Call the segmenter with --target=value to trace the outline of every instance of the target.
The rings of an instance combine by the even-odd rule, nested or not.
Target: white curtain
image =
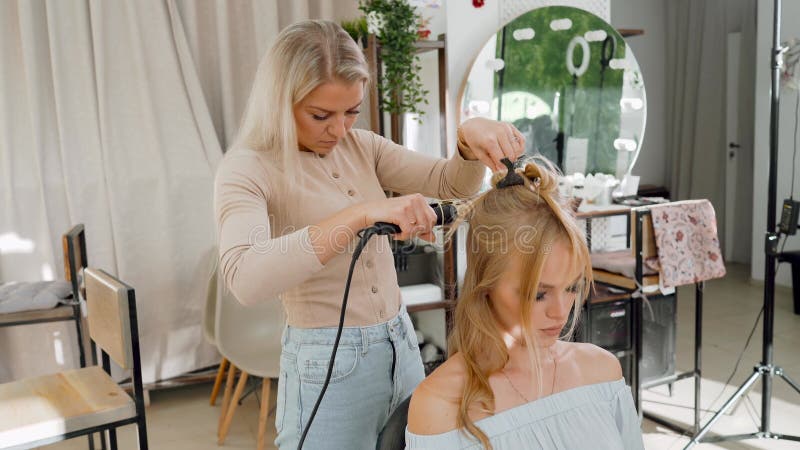
[[[0,267],[0,282],[59,278],[62,273],[60,235],[74,223],[86,224],[88,263],[117,275],[136,289],[144,379],[146,383],[178,375],[219,362],[215,350],[203,341],[201,325],[214,231],[212,208],[212,183],[215,168],[235,130],[259,59],[282,25],[304,17],[351,18],[357,15],[355,0],[334,12],[328,1],[198,1],[154,0],[119,3],[96,0],[7,0],[0,3]],[[66,323],[0,328],[0,382],[77,366],[74,326]]]
[[[737,188],[737,203],[746,205],[745,197],[752,194],[752,148],[754,99],[753,95],[756,33],[755,24],[756,0],[672,0],[666,3],[667,121],[667,172],[672,199],[708,198],[716,209],[719,238],[724,239],[726,152],[726,91],[727,33],[737,31],[742,33],[739,112],[740,140],[742,147],[739,151],[739,180],[742,184]],[[748,221],[743,221],[736,234],[749,236],[752,228]],[[737,244],[735,254],[749,253],[747,249]],[[748,245],[749,240],[740,238],[742,245]]]
[[[339,21],[352,19],[360,16],[357,0],[305,0],[248,0],[244,1],[192,0],[178,0],[177,5],[183,23],[183,27],[200,80],[216,132],[224,151],[232,141],[248,96],[257,65],[279,30],[292,23],[309,18]]]

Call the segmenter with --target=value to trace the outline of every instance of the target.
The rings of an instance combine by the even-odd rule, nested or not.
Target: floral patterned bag
[[[710,201],[703,199],[675,202],[649,206],[652,216],[655,239],[658,250],[658,256],[661,269],[661,284],[666,287],[678,286],[723,277],[727,273],[720,250],[714,209]]]

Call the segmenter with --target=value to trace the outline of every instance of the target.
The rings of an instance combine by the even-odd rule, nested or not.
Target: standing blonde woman
[[[304,21],[284,29],[259,66],[239,134],[218,169],[215,185],[215,205],[220,253],[220,270],[229,289],[245,305],[282,298],[288,324],[283,336],[276,422],[276,445],[282,449],[295,449],[326,376],[356,232],[380,220],[401,226],[400,240],[415,236],[431,241],[435,215],[423,197],[462,198],[477,193],[487,166],[494,170],[501,168],[500,158],[514,159],[524,151],[522,135],[510,125],[487,120],[471,120],[460,127],[458,150],[450,160],[429,157],[406,149],[370,132],[351,128],[358,115],[369,78],[363,52],[340,26],[327,21]],[[371,239],[355,267],[345,324],[329,386],[304,443],[306,449],[374,449],[379,432],[395,406],[409,396],[424,375],[414,330],[400,299],[391,250],[386,236]],[[387,200],[385,189],[405,195]]]
[[[629,387],[625,385],[619,363],[613,355],[591,344],[561,341],[572,308],[579,312],[591,281],[590,259],[584,237],[566,206],[560,202],[554,172],[530,162],[522,172],[522,184],[491,190],[475,201],[467,241],[467,271],[449,344],[452,356],[419,385],[410,402],[407,435],[407,449],[468,449],[629,450],[643,449],[641,430]]]

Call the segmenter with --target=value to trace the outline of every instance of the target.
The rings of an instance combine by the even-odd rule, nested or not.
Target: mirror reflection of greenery
[[[499,97],[504,93],[520,92],[531,93],[554,111],[555,94],[559,92],[558,117],[542,113],[541,108],[536,108],[533,117],[522,108],[514,108],[509,105],[493,108],[499,120],[515,123],[516,127],[533,133],[529,147],[558,164],[556,142],[558,131],[564,131],[565,139],[570,136],[589,139],[589,148],[586,173],[616,173],[618,152],[613,146],[613,141],[619,137],[620,98],[622,94],[623,70],[602,69],[601,61],[604,41],[588,42],[590,53],[589,65],[586,71],[576,79],[569,73],[566,63],[567,48],[574,36],[584,36],[587,31],[604,30],[615,43],[614,59],[625,59],[626,43],[616,30],[599,17],[580,9],[568,7],[546,7],[530,11],[513,20],[497,34],[496,58],[503,58],[505,68],[494,74],[495,101],[513,101],[513,96]],[[536,36],[529,40],[515,40],[512,31],[532,27]],[[553,31],[550,26],[551,21],[566,18],[573,22],[569,30]],[[573,52],[574,67],[580,67],[583,49],[578,44]]]

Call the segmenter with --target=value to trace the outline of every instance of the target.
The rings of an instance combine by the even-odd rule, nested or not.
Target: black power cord
[[[791,186],[790,195],[790,200],[793,196],[794,192],[794,187],[796,167],[795,163],[797,154],[797,144],[798,118],[798,114],[800,111],[800,91],[798,91],[796,99],[795,110],[795,120],[793,137],[794,149],[793,147],[792,168]]]
[[[725,382],[720,393],[718,395],[709,405],[709,410],[713,411],[714,404],[721,398],[737,371],[745,353],[750,344],[752,338],[758,325],[762,315],[764,312],[764,308],[762,307],[756,318],[755,322],[737,359],[731,373]],[[705,420],[707,418],[708,414],[702,419]]]
[[[385,223],[379,223],[359,231],[358,236],[360,239],[354,251],[348,272],[342,304],[337,332],[333,346],[326,376],[323,386],[309,418],[302,432],[301,438],[298,445],[298,450],[301,450],[309,430],[328,387],[331,378],[334,365],[335,359],[343,329],[350,287],[355,264],[370,238],[375,235],[384,235],[397,233],[399,229],[396,225]]]
[[[757,316],[749,334],[743,347],[739,354],[733,369],[731,373],[725,382],[721,391],[718,395],[709,405],[709,410],[713,411],[714,404],[720,399],[738,370],[741,362],[746,351],[749,347],[752,338],[758,326],[760,320],[764,312],[764,308],[763,305]],[[783,247],[786,243],[786,236],[784,236],[783,244],[781,246],[781,254],[783,251]],[[780,268],[782,263],[778,262],[776,270],[776,276]],[[703,420],[707,419],[707,414],[706,416]]]
[[[301,450],[309,430],[328,387],[334,366],[335,358],[343,329],[349,292],[355,265],[367,243],[372,236],[397,234],[401,232],[401,228],[397,225],[385,222],[379,222],[358,232],[359,242],[354,250],[349,269],[340,313],[340,317],[336,336],[334,342],[326,377],[320,393],[302,433],[297,450]],[[435,213],[437,226],[448,224],[454,221],[459,211],[453,201],[444,201],[440,203],[429,204]]]

